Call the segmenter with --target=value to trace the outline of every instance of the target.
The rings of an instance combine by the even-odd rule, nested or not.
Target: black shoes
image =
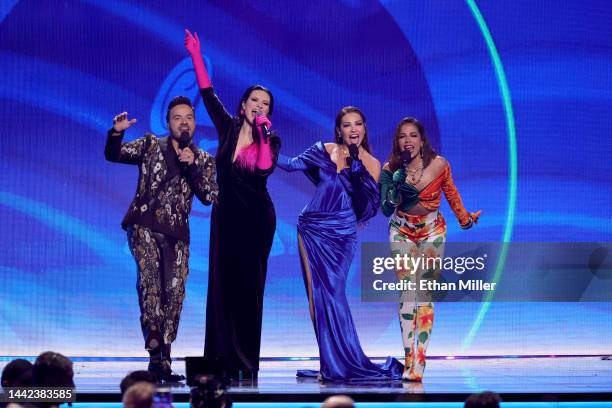
[[[150,362],[147,370],[156,376],[159,383],[177,383],[185,380],[185,376],[171,372],[171,360],[170,355],[171,349],[171,345],[161,344],[161,337],[154,331],[147,339],[145,346],[150,356]]]
[[[148,370],[156,376],[159,383],[176,383],[181,382],[185,380],[185,376],[172,372],[171,367],[169,361],[163,361],[159,363],[155,363],[151,362],[149,364]]]

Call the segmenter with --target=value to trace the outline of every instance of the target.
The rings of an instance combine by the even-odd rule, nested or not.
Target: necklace
[[[422,165],[419,166],[413,169],[408,169],[408,173],[413,174],[415,174],[421,170],[422,170]]]
[[[408,178],[411,182],[414,186],[415,185],[419,184],[422,179],[424,172],[423,164],[422,162],[414,169],[407,169],[408,171]],[[417,180],[417,173],[419,173],[420,171],[420,173]]]

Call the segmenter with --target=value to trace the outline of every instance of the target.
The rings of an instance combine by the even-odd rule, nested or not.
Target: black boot
[[[150,359],[148,367],[148,371],[155,375],[158,382],[161,382],[160,374],[162,367],[163,356],[162,355],[162,343],[161,334],[157,331],[151,331],[147,337],[145,341],[145,349],[149,352]]]
[[[163,344],[161,348],[161,365],[159,369],[159,373],[157,374],[159,382],[165,382],[174,383],[186,380],[184,375],[178,374],[172,372],[171,367],[171,344]]]

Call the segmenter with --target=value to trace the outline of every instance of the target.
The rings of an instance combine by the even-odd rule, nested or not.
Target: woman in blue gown
[[[367,139],[365,118],[359,109],[345,106],[336,117],[335,144],[318,142],[294,159],[280,155],[276,166],[287,171],[302,170],[316,186],[316,191],[312,199],[301,212],[298,222],[298,243],[305,283],[308,295],[311,315],[319,348],[320,360],[320,380],[378,380],[401,379],[403,366],[395,359],[389,359],[382,366],[372,363],[362,350],[355,328],[345,293],[347,276],[357,246],[357,225],[366,221],[374,216],[380,204],[380,199],[377,181],[380,174],[380,162],[371,155]],[[297,375],[309,376],[316,373],[303,371]]]

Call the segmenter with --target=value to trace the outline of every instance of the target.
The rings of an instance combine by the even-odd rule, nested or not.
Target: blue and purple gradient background
[[[484,210],[480,224],[468,232],[461,231],[445,202],[442,208],[449,225],[448,241],[605,241],[612,240],[612,176],[610,172],[612,121],[612,8],[607,1],[539,1],[495,2],[429,2],[333,0],[318,3],[261,1],[160,2],[83,0],[67,1],[1,1],[0,6],[0,114],[2,145],[0,200],[0,355],[34,355],[49,348],[71,355],[112,356],[143,355],[135,287],[135,267],[119,223],[134,193],[137,168],[109,163],[103,159],[104,137],[114,115],[125,110],[139,122],[127,132],[130,140],[146,132],[165,133],[164,114],[169,96],[188,94],[197,103],[197,143],[214,153],[216,135],[198,97],[193,73],[183,45],[183,27],[198,31],[216,90],[231,112],[244,89],[254,82],[268,86],[277,98],[273,124],[282,139],[284,154],[297,154],[317,140],[331,140],[335,113],[344,105],[360,106],[367,115],[370,140],[376,156],[385,161],[395,124],[406,115],[422,119],[436,148],[451,162],[455,180],[469,210]],[[492,303],[487,310],[478,304],[438,304],[430,355],[590,354],[611,353],[612,305],[608,303]],[[278,228],[269,264],[262,341],[262,356],[317,356],[317,349],[309,318],[296,248],[295,224],[299,212],[314,190],[303,175],[278,171],[268,181],[278,216]],[[198,355],[203,347],[210,208],[197,203],[192,214],[192,259],[181,325],[174,350],[176,355]],[[360,303],[356,261],[349,279],[348,293],[363,347],[369,355],[402,354],[395,304]],[[360,234],[362,241],[386,241],[386,220],[379,214]],[[488,28],[493,43],[482,33]],[[500,64],[491,58],[496,50]]]

